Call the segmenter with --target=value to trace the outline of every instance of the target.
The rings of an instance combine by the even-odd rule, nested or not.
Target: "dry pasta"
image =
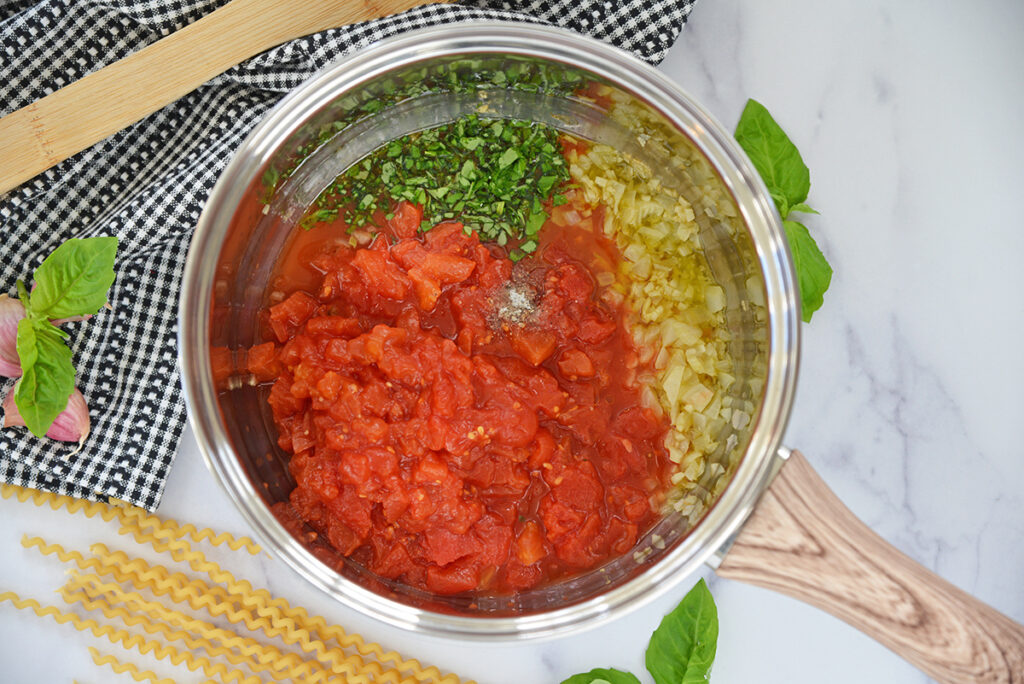
[[[443,676],[436,667],[424,668],[417,659],[404,659],[395,651],[386,651],[376,643],[366,643],[359,635],[350,636],[338,626],[329,626],[323,618],[312,619],[304,609],[291,607],[285,599],[274,599],[266,590],[254,590],[248,581],[237,579],[214,562],[208,560],[201,551],[193,550],[186,540],[173,537],[157,520],[157,524],[148,526],[153,530],[149,536],[142,530],[140,525],[126,522],[119,531],[131,534],[137,543],[147,543],[157,550],[169,552],[175,560],[187,562],[193,570],[207,574],[211,579],[226,586],[231,595],[237,596],[250,613],[268,617],[270,621],[269,630],[263,630],[270,636],[281,636],[289,643],[299,642],[300,647],[309,652],[309,648],[319,651],[325,641],[333,639],[344,648],[353,647],[363,656],[373,656],[382,663],[389,663],[397,669],[411,673],[414,682],[436,681],[442,684],[458,683],[459,679],[453,675]],[[311,633],[315,633],[319,639],[313,639]]]
[[[143,671],[131,662],[123,662],[111,655],[105,655],[100,653],[98,649],[91,647],[89,649],[93,661],[96,665],[103,666],[109,666],[116,674],[122,674],[127,673],[137,682],[141,682],[145,681],[151,684],[175,684],[174,680],[166,678],[158,678],[156,674],[150,670]]]
[[[244,664],[254,670],[261,669],[258,662],[254,664],[250,658],[237,654],[228,647],[219,646],[203,636],[196,637],[189,631],[180,629],[118,605],[112,605],[101,597],[91,597],[82,591],[74,591],[65,586],[59,592],[68,604],[78,603],[87,610],[99,611],[109,620],[120,619],[127,627],[140,627],[149,634],[155,636],[159,635],[169,642],[180,641],[191,650],[204,650],[210,657],[223,657],[234,665]]]
[[[286,618],[275,623],[270,615],[257,617],[251,612],[234,610],[230,602],[231,594],[219,587],[207,585],[200,580],[191,580],[181,573],[171,573],[161,566],[151,566],[142,559],[130,559],[122,551],[111,555],[101,543],[93,546],[98,558],[86,559],[78,551],[67,551],[57,544],[47,544],[36,537],[23,539],[23,545],[36,547],[43,553],[54,554],[63,560],[69,560],[105,575],[112,575],[118,582],[134,584],[138,588],[146,588],[158,595],[170,595],[175,602],[186,602],[194,609],[205,608],[214,618],[223,615],[233,623],[244,622],[249,630],[260,630],[271,637],[279,637],[289,645],[297,643],[306,653],[315,653],[318,659],[330,661],[333,672],[350,675],[353,684],[364,681],[398,682],[403,680],[382,670],[376,663],[368,665],[357,655],[347,655],[337,649],[328,648],[322,641],[310,637],[307,631],[295,627],[293,622]],[[367,681],[361,673],[365,668],[378,679]],[[409,681],[425,681],[415,678]]]
[[[0,484],[0,496],[5,499],[16,498],[22,502],[31,501],[38,506],[48,506],[54,510],[64,509],[73,514],[80,513],[89,518],[99,516],[108,523],[115,518],[122,521],[128,518],[139,520],[143,526],[159,526],[165,533],[175,538],[189,537],[198,543],[204,541],[215,547],[225,545],[232,550],[236,551],[243,548],[252,555],[258,555],[262,550],[249,536],[236,536],[226,532],[217,533],[208,528],[197,528],[191,524],[184,525],[172,520],[162,520],[147,513],[142,509],[112,498],[110,503],[92,502],[53,493],[30,489],[8,484]]]
[[[270,595],[264,590],[255,590],[247,580],[238,580],[229,572],[224,570],[216,563],[207,559],[201,551],[193,550],[185,539],[167,539],[167,535],[160,535],[157,531],[147,534],[139,526],[128,521],[121,530],[131,534],[139,544],[147,543],[159,551],[167,551],[176,561],[187,562],[194,571],[204,573],[214,581],[220,583],[249,610],[250,615],[258,615],[268,620],[262,622],[264,631],[268,636],[281,638],[290,645],[296,644],[307,653],[315,653],[319,659],[329,659],[334,665],[346,671],[356,663],[363,664],[362,659],[355,654],[339,662],[336,650],[327,648],[323,641],[314,637],[296,618],[296,614],[287,602],[280,599],[272,602],[267,600]],[[383,678],[386,673],[378,673]]]
[[[310,613],[237,577],[193,547],[190,541],[257,555],[261,548],[248,537],[228,534],[160,518],[121,502],[88,502],[10,485],[0,485],[0,496],[102,520],[119,522],[119,531],[207,577],[209,582],[95,543],[90,548],[91,555],[25,535],[20,545],[77,567],[60,593],[65,602],[146,633],[152,639],[92,618],[79,616],[10,592],[0,592],[0,601],[106,639],[110,642],[232,684],[251,684],[262,681],[258,672],[279,681],[403,684],[459,684],[464,680],[397,654]],[[90,648],[94,662],[137,680],[162,684],[173,681]],[[244,632],[233,632],[142,595],[141,591],[228,621]],[[259,633],[314,656],[310,659],[254,638]],[[163,641],[181,642],[188,650],[182,650]],[[226,660],[232,667],[210,658]]]
[[[263,549],[248,536],[236,536],[226,532],[216,533],[208,528],[197,528],[191,524],[181,524],[173,520],[162,520],[137,508],[133,507],[125,510],[125,517],[138,519],[140,527],[153,527],[170,534],[173,538],[181,539],[187,536],[197,543],[205,541],[214,546],[227,545],[233,552],[243,548],[251,555],[259,555]]]
[[[76,499],[58,494],[25,488],[9,484],[0,484],[0,494],[5,500],[15,496],[20,502],[31,501],[37,506],[48,506],[54,511],[64,508],[71,514],[80,513],[90,518],[100,515],[104,521],[109,522],[114,518],[120,516],[120,508],[107,504]]]
[[[67,613],[53,606],[43,605],[31,598],[23,599],[14,592],[5,591],[0,593],[0,602],[9,601],[18,609],[29,610],[40,617],[51,617],[59,624],[70,624],[78,631],[87,631],[98,637],[105,637],[112,643],[118,644],[127,649],[135,649],[144,655],[152,653],[157,659],[167,659],[174,665],[184,664],[187,668],[193,671],[200,669],[208,676],[219,675],[223,680],[243,684],[262,684],[256,676],[247,677],[239,671],[230,669],[221,663],[213,663],[207,658],[178,650],[174,647],[131,633],[124,629],[101,623],[93,618],[83,618],[73,613]]]
[[[86,589],[84,593],[89,596],[104,594],[112,612],[131,614],[140,610],[199,636],[209,644],[205,648],[211,656],[223,655],[232,663],[249,662],[250,669],[269,672],[276,680],[303,678],[299,681],[310,681],[311,675],[318,675],[313,679],[322,680],[328,673],[317,663],[308,663],[293,653],[285,653],[273,646],[263,644],[253,639],[244,637],[166,607],[159,603],[146,600],[137,592],[126,592],[117,584],[104,582],[96,575],[78,575],[61,591],[66,600],[80,600],[71,590],[81,587]],[[131,612],[122,608],[112,607],[116,603],[122,603],[131,607]],[[91,608],[95,603],[82,602],[84,607]]]

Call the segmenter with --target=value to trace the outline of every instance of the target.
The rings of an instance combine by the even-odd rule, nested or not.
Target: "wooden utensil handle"
[[[436,0],[234,0],[186,27],[31,104],[0,119],[0,147],[3,159],[0,168],[0,194],[7,191],[59,162],[183,96],[230,67],[280,43],[324,29],[385,16]]]
[[[904,555],[869,529],[840,502],[799,452],[793,452],[718,567],[718,575],[779,591],[824,609],[868,634],[940,682],[1024,683],[1024,627],[950,584]]]

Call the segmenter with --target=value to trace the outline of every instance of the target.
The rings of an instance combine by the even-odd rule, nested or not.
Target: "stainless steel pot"
[[[271,552],[329,595],[364,613],[403,628],[470,639],[518,639],[547,636],[601,624],[669,590],[708,561],[726,575],[770,586],[819,603],[904,653],[937,678],[951,638],[970,647],[969,665],[977,654],[1003,653],[1005,643],[1017,643],[1020,671],[1024,644],[1021,627],[958,592],[955,605],[1003,625],[998,640],[951,622],[950,587],[875,539],[833,501],[802,459],[780,446],[796,385],[800,319],[795,279],[779,216],[760,178],[729,133],[675,84],[625,52],[571,33],[546,27],[487,22],[421,30],[378,43],[330,67],[286,97],[246,139],[214,188],[193,240],[184,279],[180,317],[181,368],[193,427],[210,469]],[[211,347],[229,356],[255,342],[256,321],[274,261],[303,210],[340,171],[389,139],[452,120],[471,111],[484,116],[532,119],[595,141],[606,142],[641,159],[693,204],[710,268],[727,295],[727,320],[739,379],[729,391],[733,400],[751,406],[749,425],[724,425],[703,486],[708,511],[694,525],[683,515],[668,516],[637,546],[637,552],[581,577],[502,600],[433,597],[381,581],[327,549],[289,532],[272,510],[292,488],[283,455],[277,450],[264,398],[249,384],[217,387],[211,364]],[[878,607],[856,597],[860,589],[893,585],[939,631],[871,624]],[[612,117],[602,105],[572,96],[572,85],[583,81],[602,82],[632,109],[632,117]],[[789,514],[790,507],[809,501],[811,514],[827,523],[820,530]],[[295,151],[312,142],[325,142],[295,168]],[[769,487],[768,505],[743,526]],[[849,549],[850,534],[866,544],[866,549]],[[454,88],[433,87],[448,78]]]

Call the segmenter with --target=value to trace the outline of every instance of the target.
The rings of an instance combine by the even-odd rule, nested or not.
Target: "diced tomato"
[[[584,302],[590,297],[594,289],[594,285],[591,278],[579,265],[570,263],[559,266],[552,274],[557,291],[570,301],[577,302]]]
[[[316,444],[316,436],[312,426],[311,414],[304,413],[301,420],[296,421],[292,424],[291,441],[291,451],[296,454],[300,454],[305,452],[314,448]]]
[[[562,352],[559,358],[558,365],[559,371],[571,380],[575,380],[579,378],[590,378],[594,376],[595,372],[594,364],[588,356],[581,350],[575,348],[571,348]]]
[[[272,342],[267,342],[250,348],[247,355],[247,365],[249,372],[253,374],[258,381],[263,382],[275,379],[281,373],[281,365],[277,358],[277,346]]]
[[[386,476],[396,472],[398,468],[398,458],[397,453],[386,448],[374,448],[366,450],[369,466],[372,472],[380,476]],[[382,420],[377,422],[383,423]]]
[[[449,284],[462,282],[472,274],[476,266],[475,262],[469,259],[442,253],[429,253],[423,261],[420,267],[424,274],[440,283]]]
[[[602,555],[600,534],[603,522],[600,516],[594,515],[586,518],[583,523],[573,534],[567,535],[559,542],[554,545],[556,554],[560,560],[573,567],[584,568],[592,566]]]
[[[358,536],[346,525],[338,519],[331,519],[328,524],[328,531],[327,535],[331,545],[343,555],[348,555],[361,545],[362,539]]]
[[[494,440],[502,444],[513,446],[526,446],[530,444],[537,432],[539,425],[539,421],[536,413],[521,405],[517,410],[514,402],[496,413],[501,417],[496,420],[496,425],[492,431]]]
[[[410,238],[415,236],[420,227],[423,212],[423,208],[419,205],[403,200],[395,207],[392,218],[388,222],[392,235],[398,238]]]
[[[409,507],[409,496],[408,491],[400,477],[387,478],[383,491],[385,494],[382,498],[382,510],[385,521],[389,524],[397,522]]]
[[[439,224],[425,234],[424,239],[425,248],[432,252],[445,252],[454,253],[463,250],[479,242],[475,234],[467,234],[462,223],[454,221],[449,221]]]
[[[579,322],[577,335],[579,340],[587,344],[594,345],[601,344],[610,338],[614,333],[617,327],[614,321],[603,321],[594,316],[589,316],[584,318]]]
[[[229,348],[222,346],[210,347],[210,358],[212,374],[216,386],[221,388],[225,386],[227,380],[234,372],[234,363],[232,359],[232,352]]]
[[[517,328],[510,331],[510,340],[512,348],[523,358],[534,366],[538,366],[551,356],[557,345],[557,338],[550,333],[540,330],[532,330],[525,328]]]
[[[337,338],[349,338],[354,337],[362,332],[358,319],[340,316],[329,315],[327,316],[320,316],[309,319],[306,325],[306,332],[312,335],[322,335]]]
[[[423,243],[418,240],[401,240],[392,247],[391,252],[392,256],[402,267],[408,271],[418,266],[423,263],[429,253],[424,247]]]
[[[545,463],[550,464],[555,451],[555,441],[551,434],[547,429],[542,428],[538,431],[534,444],[534,448],[529,459],[529,465],[531,469],[540,472]]]
[[[588,461],[582,461],[555,474],[546,474],[545,479],[551,488],[552,495],[560,502],[578,511],[584,512],[596,510],[602,503],[604,491],[593,464]]]
[[[339,473],[343,481],[351,485],[358,486],[365,482],[370,476],[369,460],[362,451],[347,450],[342,453],[339,464]]]
[[[580,442],[587,445],[596,444],[600,438],[606,431],[609,423],[608,408],[599,404],[590,404],[588,405],[579,405],[559,414],[558,419],[559,424],[571,430]]]
[[[328,402],[334,402],[338,397],[344,379],[339,373],[332,371],[328,371],[320,377],[316,384],[316,393],[319,397]]]
[[[531,565],[542,559],[546,554],[544,543],[543,535],[537,522],[532,520],[525,523],[516,540],[516,554],[520,561],[525,565]]]
[[[351,485],[342,485],[337,498],[327,502],[327,508],[332,514],[337,516],[354,532],[362,539],[366,539],[373,527],[373,521],[371,517],[374,509],[368,498],[359,495],[359,490]]]
[[[609,523],[608,530],[608,536],[610,544],[610,549],[614,552],[620,554],[626,553],[636,542],[638,536],[639,530],[638,526],[633,523],[628,523],[614,517]]]
[[[305,400],[297,399],[291,391],[291,384],[290,379],[286,376],[281,376],[274,384],[271,389],[268,401],[275,416],[292,416],[302,411],[305,406]]]
[[[378,444],[383,443],[388,434],[387,422],[373,416],[367,418],[358,418],[352,421],[353,433],[363,436],[366,442],[372,444]]]
[[[443,568],[432,566],[427,568],[426,579],[426,588],[439,594],[446,595],[455,594],[475,589],[478,585],[480,571],[471,563],[455,563]]]
[[[387,578],[395,579],[413,570],[416,566],[404,544],[393,544],[384,546],[373,569],[378,573]]]
[[[448,477],[449,470],[445,463],[435,456],[429,456],[421,460],[416,470],[413,475],[413,481],[417,483],[440,483]]]
[[[289,295],[266,314],[273,339],[239,352],[215,351],[228,378],[232,360],[245,358],[248,371],[262,381],[273,381],[268,400],[296,487],[289,498],[294,519],[306,521],[339,552],[379,575],[439,594],[519,591],[591,568],[630,549],[656,519],[651,499],[657,500],[668,467],[664,439],[668,419],[641,407],[634,379],[645,369],[621,325],[625,315],[604,296],[595,273],[614,272],[618,248],[601,232],[602,214],[585,206],[576,192],[567,204],[554,210],[536,255],[515,265],[497,245],[482,245],[477,235],[450,221],[420,234],[421,207],[400,202],[386,228],[368,247],[328,250],[329,240],[305,241],[304,271]],[[273,287],[288,293],[289,281],[278,276]],[[308,275],[322,273],[319,290]]]
[[[359,272],[362,279],[370,291],[380,296],[396,300],[403,299],[409,291],[411,284],[407,275],[400,267],[391,260],[386,252],[373,249],[364,249],[357,251],[351,263]]]
[[[521,591],[535,586],[541,583],[544,578],[544,569],[541,564],[526,566],[519,562],[518,557],[513,556],[509,561],[506,567],[504,581],[505,585],[512,591]]]
[[[426,556],[431,562],[444,566],[466,556],[480,552],[480,546],[472,536],[455,534],[443,528],[432,528],[425,531],[423,536],[424,540],[423,548]]]
[[[312,316],[318,305],[315,298],[303,291],[297,291],[280,303],[270,308],[269,317],[270,324],[279,342],[285,342],[295,333],[302,324]]]
[[[651,409],[639,406],[634,406],[625,409],[615,417],[612,427],[616,433],[636,439],[652,439],[662,432],[661,422]]]
[[[472,354],[473,346],[473,333],[468,329],[464,328],[458,332],[456,340],[457,340],[458,349],[468,356]]]
[[[419,305],[421,309],[427,312],[433,311],[436,303],[441,294],[441,289],[438,281],[430,277],[421,268],[413,268],[408,273],[417,296]]]
[[[650,512],[651,506],[649,499],[639,488],[627,485],[614,485],[609,489],[611,499],[617,509],[622,511],[627,519],[635,522],[643,520]]]

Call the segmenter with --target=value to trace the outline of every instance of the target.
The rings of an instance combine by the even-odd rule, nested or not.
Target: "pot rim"
[[[263,544],[302,577],[347,606],[393,626],[433,635],[492,641],[548,637],[598,626],[667,592],[712,558],[738,531],[775,473],[773,467],[794,398],[799,354],[799,301],[792,262],[779,215],[760,177],[731,135],[678,85],[646,63],[618,48],[560,28],[500,21],[471,21],[411,31],[373,44],[330,65],[283,98],[246,137],[219,178],[202,213],[190,246],[183,278],[178,321],[179,362],[190,421],[207,466]],[[712,164],[735,203],[751,236],[756,257],[765,279],[768,320],[768,360],[763,395],[749,445],[730,483],[698,524],[670,551],[643,573],[597,597],[546,612],[512,617],[471,617],[427,611],[386,598],[347,579],[319,562],[276,520],[252,486],[231,447],[218,410],[209,357],[210,302],[216,264],[231,218],[247,187],[279,145],[309,117],[344,91],[406,64],[443,56],[498,52],[568,63],[605,78],[654,107],[671,123],[685,131]]]

